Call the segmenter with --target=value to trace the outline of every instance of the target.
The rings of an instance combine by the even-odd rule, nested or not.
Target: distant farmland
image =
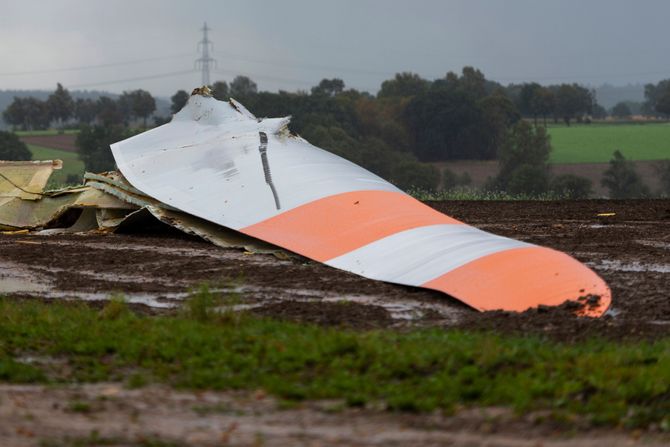
[[[78,159],[78,154],[75,152],[67,151],[59,149],[47,148],[35,145],[29,144],[28,147],[32,154],[32,160],[48,160],[59,159],[63,161],[63,169],[55,171],[52,176],[50,182],[60,186],[65,185],[68,175],[76,175],[81,181],[84,171],[84,163]]]
[[[670,123],[652,124],[576,124],[569,127],[562,125],[550,125],[548,129],[553,147],[551,158],[554,174],[570,173],[590,178],[593,182],[596,195],[603,195],[606,191],[600,185],[600,179],[614,151],[618,149],[630,160],[638,161],[638,169],[649,184],[654,188],[658,187],[653,160],[670,159]],[[63,185],[69,173],[80,176],[84,173],[83,163],[78,159],[72,135],[58,135],[56,131],[19,132],[24,141],[28,144],[35,160],[57,158],[64,161],[64,170],[54,172],[53,181]],[[496,175],[497,163],[493,161],[457,161],[434,163],[441,168],[447,167],[458,173],[468,172],[472,178],[473,186],[482,187],[488,177]]]
[[[599,124],[564,126],[550,126],[548,130],[550,135],[553,149],[551,163],[607,163],[612,157],[612,153],[616,150],[620,150],[629,160],[651,160],[670,159],[670,122],[660,124]]]

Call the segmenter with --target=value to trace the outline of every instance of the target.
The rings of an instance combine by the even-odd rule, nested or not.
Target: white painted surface
[[[235,229],[240,229],[315,200],[341,193],[362,190],[399,191],[396,187],[366,170],[333,154],[313,146],[301,138],[287,136],[281,132],[288,119],[265,119],[258,122],[251,114],[238,111],[231,104],[200,96],[192,96],[188,104],[167,124],[112,145],[112,150],[119,169],[133,186],[159,201],[209,221]],[[277,209],[272,191],[267,182],[260,152],[260,132],[265,132],[268,138],[267,159],[273,182],[280,200],[281,209]]]
[[[453,224],[443,224],[426,226],[403,231],[376,241],[358,249],[328,261],[328,265],[358,274],[364,277],[408,285],[418,285],[423,284],[478,258],[501,251],[516,248],[531,246],[530,244],[490,234],[470,226]]]

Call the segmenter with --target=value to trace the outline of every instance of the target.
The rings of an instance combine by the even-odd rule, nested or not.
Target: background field
[[[646,124],[625,123],[621,124],[575,124],[571,126],[549,124],[548,128],[553,149],[550,161],[555,174],[574,174],[592,179],[596,196],[606,195],[605,189],[600,186],[600,180],[615,150],[620,150],[628,160],[636,161],[638,170],[653,189],[658,188],[654,160],[670,159],[670,123],[656,123]],[[35,160],[51,159],[56,158],[63,160],[64,168],[56,173],[51,181],[55,184],[64,184],[69,174],[80,176],[84,173],[83,163],[78,160],[73,135],[77,131],[68,131],[63,135],[54,130],[45,131],[18,132],[28,145]],[[453,161],[434,163],[440,168],[448,168],[458,173],[469,172],[475,187],[482,187],[488,177],[495,176],[498,168],[496,161]]]
[[[32,154],[33,160],[48,160],[59,159],[63,161],[63,169],[55,171],[50,180],[50,184],[62,185],[66,183],[67,177],[70,175],[75,175],[81,178],[84,172],[84,165],[82,161],[78,159],[78,153],[50,148],[29,144],[28,147]]]
[[[607,163],[612,157],[612,153],[616,150],[620,150],[626,158],[633,160],[651,160],[670,159],[670,122],[660,124],[600,124],[561,126],[550,126],[548,130],[550,135],[553,148],[551,163]]]

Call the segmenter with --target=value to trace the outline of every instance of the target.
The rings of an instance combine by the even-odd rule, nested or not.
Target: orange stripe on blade
[[[398,232],[422,226],[440,224],[461,224],[461,222],[434,210],[404,193],[388,191],[356,191],[331,196],[308,203],[256,224],[243,228],[241,232],[283,247],[321,262],[334,258],[382,238]]]
[[[422,285],[424,287],[442,291],[479,310],[493,310],[500,309],[512,311],[521,311],[541,305],[557,306],[568,300],[573,300],[589,295],[599,295],[600,299],[596,306],[586,306],[579,314],[597,317],[602,315],[610,305],[611,293],[605,282],[587,267],[568,255],[551,249],[540,247],[526,247],[513,249],[485,256],[462,266]]]

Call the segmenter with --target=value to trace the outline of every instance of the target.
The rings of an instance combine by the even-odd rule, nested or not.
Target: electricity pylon
[[[213,45],[208,36],[208,32],[210,29],[205,21],[203,28],[201,29],[203,33],[203,38],[198,44],[197,48],[201,53],[201,57],[195,61],[195,68],[201,70],[202,76],[202,85],[210,85],[210,68],[217,65],[217,61],[210,56],[210,50],[213,50]]]

